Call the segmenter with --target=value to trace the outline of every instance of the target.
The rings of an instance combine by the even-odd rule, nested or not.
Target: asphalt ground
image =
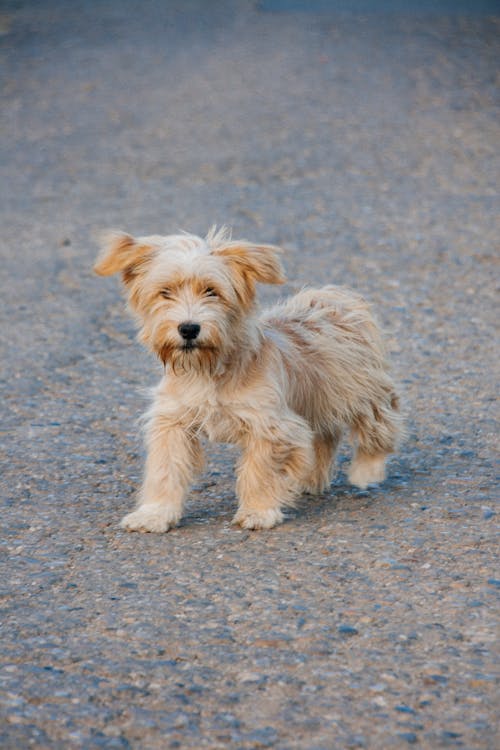
[[[0,11],[2,182],[0,253],[2,342],[2,593],[1,748],[70,748],[343,750],[353,748],[498,748],[498,596],[496,442],[498,208],[499,111],[498,106],[499,19],[476,7],[454,15],[440,4],[428,15],[418,5],[354,14],[306,3],[201,2],[8,0]],[[307,284],[338,283],[353,287],[370,299],[382,323],[407,414],[408,438],[390,462],[387,482],[365,493],[346,484],[347,444],[341,450],[338,475],[327,494],[303,500],[284,525],[265,533],[234,529],[234,449],[211,445],[206,470],[192,491],[182,525],[165,535],[130,534],[118,529],[118,521],[133,505],[144,462],[138,420],[146,405],[145,392],[161,376],[161,366],[137,344],[116,281],[92,276],[98,231],[111,226],[137,233],[205,232],[213,222],[230,224],[236,236],[283,245],[289,281],[282,290],[261,289],[264,304]]]

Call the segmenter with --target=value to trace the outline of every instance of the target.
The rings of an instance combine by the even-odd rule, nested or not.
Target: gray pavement
[[[0,744],[2,748],[67,748],[343,750],[349,748],[457,748],[493,750],[497,745],[498,595],[500,573],[496,564],[495,404],[498,352],[495,348],[495,263],[498,259],[499,20],[481,13],[468,16],[412,13],[349,15],[302,3],[202,2],[20,0],[3,2],[0,12],[3,173],[1,212],[2,428],[2,650]],[[244,532],[229,525],[235,506],[232,448],[211,446],[206,471],[192,492],[183,524],[166,535],[127,534],[117,527],[139,484],[143,457],[137,420],[145,406],[144,391],[160,377],[160,365],[138,346],[115,279],[97,279],[91,274],[98,230],[111,226],[139,233],[204,232],[214,222],[231,224],[236,235],[284,245],[289,294],[304,284],[339,283],[355,287],[372,301],[383,324],[408,413],[408,439],[392,460],[388,482],[371,492],[354,491],[345,480],[348,445],[341,450],[339,474],[326,495],[304,501],[283,526],[269,532]],[[262,289],[263,302],[277,298],[278,291]]]

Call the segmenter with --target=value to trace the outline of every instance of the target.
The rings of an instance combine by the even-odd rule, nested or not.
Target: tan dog
[[[349,481],[361,489],[384,479],[386,455],[394,450],[400,429],[398,398],[387,369],[379,331],[363,299],[351,291],[333,286],[305,290],[258,316],[255,309],[255,282],[281,284],[284,280],[277,247],[230,240],[228,229],[212,229],[205,239],[189,234],[135,238],[125,233],[109,234],[94,270],[102,276],[121,272],[131,308],[140,325],[139,339],[162,359],[166,372],[155,391],[154,403],[147,415],[147,461],[137,509],[123,518],[122,527],[129,530],[164,532],[179,522],[189,486],[204,461],[199,437],[238,444],[242,452],[237,469],[238,510],[233,521],[248,529],[269,529],[283,520],[283,508],[294,504],[301,492],[322,492],[330,486],[333,458],[344,428],[349,430],[356,450],[349,472]]]

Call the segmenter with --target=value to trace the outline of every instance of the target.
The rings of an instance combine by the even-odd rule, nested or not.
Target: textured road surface
[[[498,570],[495,566],[496,492],[495,477],[495,242],[498,238],[498,103],[499,21],[492,17],[403,14],[350,15],[293,10],[305,3],[181,2],[4,1],[0,15],[2,90],[3,199],[1,204],[2,432],[2,643],[0,745],[4,748],[71,748],[343,750],[349,748],[496,749]],[[269,532],[244,533],[229,526],[235,506],[232,449],[212,446],[206,471],[192,492],[182,526],[166,535],[127,534],[116,525],[133,503],[143,459],[137,420],[145,406],[144,390],[160,377],[160,366],[138,346],[115,279],[97,279],[91,273],[98,231],[109,226],[137,232],[205,231],[214,222],[229,222],[237,236],[283,244],[289,280],[285,294],[311,282],[353,285],[373,302],[383,324],[408,413],[408,440],[391,462],[388,482],[372,492],[353,491],[345,481],[348,446],[342,448],[339,474],[326,495],[303,502],[283,526]],[[262,289],[262,300],[276,299],[277,291]]]

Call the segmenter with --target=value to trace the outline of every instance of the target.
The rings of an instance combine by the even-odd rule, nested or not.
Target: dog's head
[[[169,363],[174,373],[193,370],[215,372],[218,364],[229,364],[232,354],[242,342],[254,306],[256,282],[278,284],[284,281],[278,247],[231,240],[228,230],[212,228],[205,239],[189,234],[135,238],[127,234],[114,232],[105,236],[102,252],[93,268],[98,275],[109,275],[120,272],[128,295],[129,306],[140,323],[139,339],[160,357],[164,364]]]

